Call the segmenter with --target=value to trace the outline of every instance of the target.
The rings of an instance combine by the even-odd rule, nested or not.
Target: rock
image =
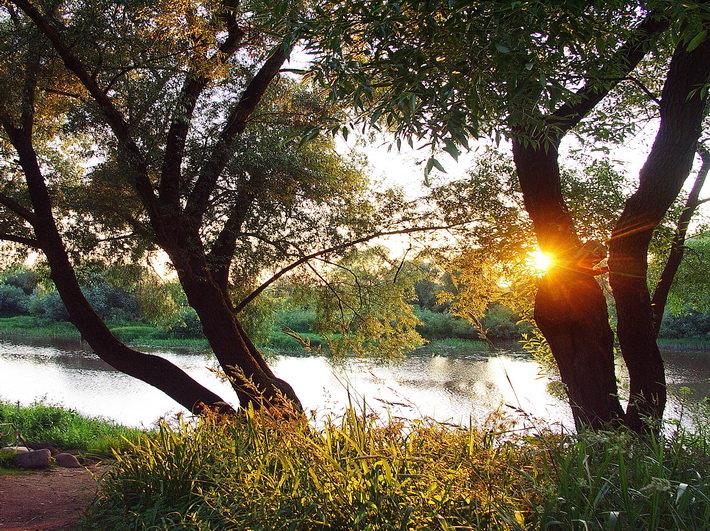
[[[27,453],[31,450],[23,446],[7,446],[9,447],[4,447],[0,448],[0,453],[14,453],[18,454],[23,453]]]
[[[14,459],[16,464],[21,468],[30,469],[48,468],[51,463],[51,453],[49,449],[41,449],[39,450],[34,450],[16,455]]]
[[[52,456],[56,455],[62,452],[60,448],[54,444],[50,442],[29,442],[25,444],[29,449],[33,450],[37,450],[46,449],[50,450]]]
[[[54,456],[54,457],[58,466],[66,468],[78,468],[82,466],[79,462],[75,456],[69,453],[60,453]]]

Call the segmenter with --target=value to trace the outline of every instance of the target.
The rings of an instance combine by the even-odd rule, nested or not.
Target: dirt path
[[[71,530],[95,497],[98,485],[97,481],[106,470],[106,466],[93,466],[89,468],[68,469],[56,468],[45,471],[18,474],[0,475],[0,529],[17,531],[54,530]]]

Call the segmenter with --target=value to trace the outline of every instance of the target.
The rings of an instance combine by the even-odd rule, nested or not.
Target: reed
[[[105,480],[99,498],[85,524],[89,527],[100,524],[114,528],[279,529],[700,529],[709,521],[707,435],[678,430],[667,438],[640,441],[628,433],[588,433],[566,436],[549,430],[516,431],[504,416],[493,416],[486,425],[470,429],[426,420],[410,421],[378,418],[351,407],[342,417],[332,417],[318,429],[307,423],[247,410],[238,420],[209,416],[171,426],[163,423],[155,437],[138,442],[126,455],[117,455],[117,465]]]

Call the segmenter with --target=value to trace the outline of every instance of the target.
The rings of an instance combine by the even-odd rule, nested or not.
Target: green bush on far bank
[[[671,437],[644,442],[630,433],[585,433],[575,436],[537,430],[522,434],[500,418],[481,428],[460,428],[421,419],[408,424],[392,420],[386,422],[350,410],[341,418],[331,420],[318,430],[301,421],[289,422],[250,412],[238,419],[202,418],[198,425],[162,426],[155,438],[144,439],[119,460],[102,485],[99,497],[85,525],[129,529],[386,529],[702,529],[710,519],[710,489],[707,433],[693,434],[679,431]]]

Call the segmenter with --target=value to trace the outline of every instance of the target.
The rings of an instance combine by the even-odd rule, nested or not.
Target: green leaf
[[[706,38],[708,33],[707,30],[703,30],[696,34],[691,40],[688,44],[686,50],[687,52],[691,52],[699,46]]]
[[[505,54],[510,53],[510,49],[507,47],[499,43],[496,43],[495,46],[496,50],[501,53]]]
[[[458,148],[455,144],[453,140],[447,139],[443,148],[443,150],[449,154],[457,162],[460,154],[460,150]]]

